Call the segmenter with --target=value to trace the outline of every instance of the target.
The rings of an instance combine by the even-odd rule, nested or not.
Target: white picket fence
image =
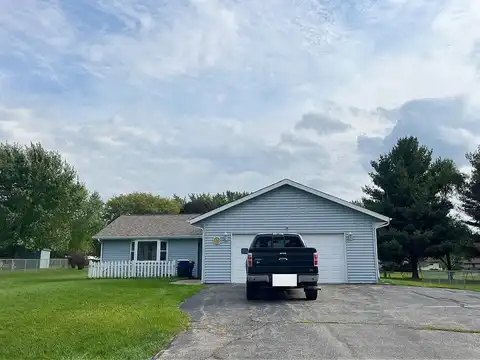
[[[172,277],[177,275],[177,261],[104,261],[102,262],[90,262],[88,269],[88,278],[157,278]]]

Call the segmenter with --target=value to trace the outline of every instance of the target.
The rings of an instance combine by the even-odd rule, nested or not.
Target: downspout
[[[377,231],[380,228],[386,227],[386,226],[390,225],[390,221],[393,219],[391,217],[389,220],[383,223],[374,223],[374,248],[375,264],[375,268],[377,276],[377,283],[379,282],[380,276],[379,266],[378,251]]]

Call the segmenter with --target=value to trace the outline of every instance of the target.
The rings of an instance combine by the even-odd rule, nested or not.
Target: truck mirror
[[[242,248],[241,250],[241,254],[248,254],[248,248]]]

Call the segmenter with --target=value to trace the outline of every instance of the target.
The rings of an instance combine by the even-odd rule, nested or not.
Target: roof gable
[[[157,237],[182,237],[201,236],[202,232],[201,229],[192,225],[187,221],[199,215],[195,214],[184,214],[174,215],[166,214],[164,215],[122,215],[116,219],[100,231],[94,238],[106,239],[111,238]]]
[[[194,224],[227,210],[233,207],[258,197],[286,185],[288,185],[311,194],[330,201],[370,216],[382,221],[389,222],[390,218],[357,205],[334,196],[304,185],[289,179],[283,179],[283,180],[261,189],[253,193],[235,201],[220,207],[209,212],[195,217],[187,221],[191,224]]]

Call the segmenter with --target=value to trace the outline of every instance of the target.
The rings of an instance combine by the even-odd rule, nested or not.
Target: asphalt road
[[[316,301],[305,301],[303,291],[297,290],[283,294],[278,294],[261,301],[247,302],[244,295],[244,286],[217,285],[212,286],[191,298],[182,305],[182,309],[192,316],[192,328],[179,335],[165,352],[160,355],[160,359],[304,359],[388,359],[480,359],[480,293],[440,289],[368,285],[325,286]]]

